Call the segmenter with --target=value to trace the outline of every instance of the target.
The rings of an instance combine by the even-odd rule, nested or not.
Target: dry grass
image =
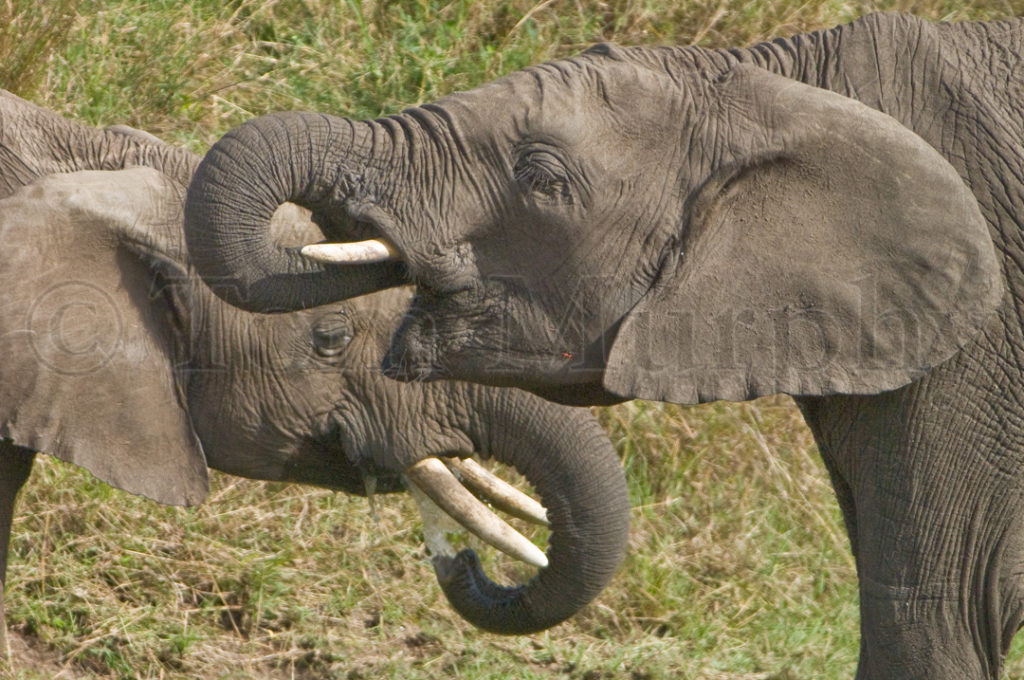
[[[16,678],[214,678],[495,678],[787,680],[852,677],[857,651],[856,581],[840,518],[809,434],[789,400],[779,398],[738,405],[716,404],[696,408],[634,403],[599,411],[626,465],[634,505],[631,553],[621,574],[597,602],[567,624],[534,637],[504,638],[478,633],[456,617],[443,600],[421,548],[419,523],[410,500],[400,495],[379,499],[375,518],[365,501],[310,488],[250,482],[215,474],[210,502],[195,510],[168,508],[112,490],[75,468],[41,457],[24,495],[14,531],[8,613],[20,650]],[[75,118],[96,124],[129,123],[199,151],[232,125],[269,110],[300,108],[373,116],[473,85],[529,63],[572,53],[593,42],[741,45],[778,35],[835,25],[873,9],[909,9],[935,19],[988,18],[1024,13],[1024,3],[986,0],[967,8],[951,1],[889,2],[702,0],[687,3],[506,0],[297,1],[129,0],[8,0],[0,5],[0,86]],[[1015,648],[1007,677],[1024,677],[1020,648]],[[511,568],[491,557],[491,569]]]

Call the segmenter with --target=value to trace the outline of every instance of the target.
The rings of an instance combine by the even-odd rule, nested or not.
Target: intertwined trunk
[[[282,203],[290,201],[313,210],[315,221],[336,238],[356,236],[363,207],[374,201],[379,180],[375,168],[390,167],[393,141],[380,125],[309,113],[290,113],[267,116],[250,122],[228,133],[210,150],[196,172],[186,200],[185,220],[187,245],[198,273],[217,294],[232,304],[251,311],[278,312],[311,307],[405,283],[405,266],[398,262],[386,262],[355,267],[322,266],[303,257],[296,250],[282,247],[269,237],[270,218]]]
[[[506,634],[523,634],[543,630],[564,620],[592,601],[611,579],[624,557],[628,536],[629,502],[623,471],[611,443],[596,421],[585,411],[560,407],[517,390],[479,388],[473,436],[479,453],[513,467],[527,478],[540,496],[551,523],[550,544],[547,553],[550,564],[526,585],[500,586],[484,575],[475,553],[466,549],[453,558],[436,557],[434,561],[439,581],[452,606],[471,623],[489,631]]]

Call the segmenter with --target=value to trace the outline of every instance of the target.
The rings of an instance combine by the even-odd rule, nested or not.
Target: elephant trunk
[[[483,572],[476,554],[468,548],[453,557],[435,556],[434,565],[438,580],[450,603],[463,617],[480,628],[500,634],[527,634],[551,627],[570,617],[591,601],[608,584],[624,557],[628,538],[629,502],[623,471],[610,441],[587,410],[567,410],[515,390],[490,391],[478,411],[479,421],[487,424],[477,443],[481,454],[512,466],[526,477],[540,496],[551,525],[548,564],[527,584],[509,587],[495,584]]]
[[[263,312],[293,311],[406,283],[405,265],[396,261],[381,262],[355,267],[324,266],[301,256],[298,250],[284,247],[270,238],[270,219],[281,204],[290,201],[312,210],[320,226],[332,228],[334,238],[349,236],[344,229],[357,223],[348,207],[353,200],[362,204],[376,194],[370,167],[378,167],[390,152],[388,135],[376,134],[375,124],[316,114],[295,112],[268,115],[249,122],[228,133],[212,147],[197,169],[188,191],[185,209],[185,234],[189,253],[199,275],[221,298],[245,310]]]

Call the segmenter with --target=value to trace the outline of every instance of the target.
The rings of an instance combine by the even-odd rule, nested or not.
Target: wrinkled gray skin
[[[746,399],[782,391],[795,396],[828,465],[849,532],[861,586],[861,650],[857,678],[997,679],[1012,636],[1024,620],[1024,332],[1020,302],[1024,288],[1024,20],[987,24],[932,24],[904,15],[874,15],[839,28],[734,50],[595,48],[577,57],[528,69],[477,89],[371,123],[292,113],[260,119],[233,131],[210,150],[189,191],[185,232],[201,273],[239,282],[238,305],[288,308],[346,297],[345,280],[358,266],[334,274],[273,248],[261,235],[267,215],[285,198],[314,207],[329,238],[343,242],[383,234],[397,246],[418,289],[409,313],[393,343],[386,366],[404,379],[450,377],[526,387],[556,399],[589,403],[634,397],[679,402]]]
[[[188,261],[182,231],[183,193],[199,158],[138,131],[88,129],[0,91],[0,357],[0,577],[4,567],[15,494],[28,475],[34,451],[43,451],[83,466],[111,485],[166,503],[196,505],[207,495],[207,466],[251,478],[303,482],[363,495],[365,478],[375,478],[378,492],[399,491],[402,471],[423,458],[442,455],[491,457],[519,469],[534,486],[552,518],[550,565],[524,586],[501,588],[486,580],[472,552],[434,560],[445,593],[459,612],[476,625],[500,633],[532,632],[558,623],[592,599],[609,580],[623,556],[628,529],[628,502],[623,475],[611,444],[589,411],[557,406],[522,391],[451,382],[401,384],[381,376],[380,363],[410,291],[395,290],[291,314],[257,315],[224,304],[195,274]],[[275,218],[275,239],[300,243],[320,233],[294,205]]]

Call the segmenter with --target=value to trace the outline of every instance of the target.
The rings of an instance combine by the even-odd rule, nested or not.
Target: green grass
[[[8,614],[19,652],[13,678],[45,678],[462,678],[779,680],[852,678],[858,646],[857,588],[852,560],[835,502],[809,434],[789,400],[777,398],[747,404],[694,407],[633,403],[598,411],[624,460],[633,501],[631,554],[612,586],[577,618],[544,634],[509,639],[480,633],[460,620],[446,605],[423,553],[419,521],[410,498],[379,497],[375,517],[365,500],[298,486],[257,483],[214,474],[210,501],[195,510],[168,508],[112,490],[78,469],[41,456],[23,496],[12,543]],[[847,21],[873,9],[908,9],[935,19],[991,18],[1024,13],[1024,3],[983,0],[968,8],[950,0],[878,3],[804,0],[702,0],[680,4],[653,1],[402,0],[398,2],[146,0],[15,0],[0,4],[0,86],[71,117],[96,125],[127,123],[200,151],[229,128],[262,112],[297,108],[373,117],[474,85],[530,63],[573,53],[594,42],[736,45]],[[1006,678],[1024,677],[1020,643],[1013,649]],[[488,568],[514,576],[512,565],[488,555]]]

